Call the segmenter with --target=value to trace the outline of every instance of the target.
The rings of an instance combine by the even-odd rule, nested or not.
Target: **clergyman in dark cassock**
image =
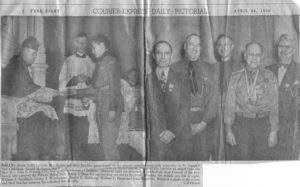
[[[57,119],[58,119],[56,112],[53,107],[44,103],[50,103],[56,94],[54,90],[47,88],[43,88],[35,83],[32,78],[32,71],[31,66],[36,60],[39,43],[35,37],[29,37],[22,43],[20,55],[17,55],[11,58],[9,63],[2,71],[2,86],[1,94],[8,96],[16,103],[17,113],[17,121],[19,125],[19,129],[17,135],[17,154],[12,156],[14,160],[53,160],[57,159],[57,155],[56,150],[58,146],[56,140],[57,139],[56,132]]]
[[[149,95],[147,105],[150,112],[150,133],[149,137],[151,142],[150,147],[150,160],[190,160],[192,153],[192,144],[190,140],[192,133],[189,124],[185,123],[184,122],[182,117],[183,111],[187,106],[185,106],[187,96],[184,95],[189,93],[187,86],[184,82],[183,75],[170,68],[172,49],[171,45],[165,41],[159,41],[154,45],[153,56],[156,63],[156,67],[152,74],[148,75],[148,84],[153,84],[148,89]],[[157,110],[158,115],[154,116],[152,112]],[[161,120],[155,120],[158,116]]]

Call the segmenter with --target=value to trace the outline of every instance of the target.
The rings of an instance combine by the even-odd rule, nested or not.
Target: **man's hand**
[[[114,111],[109,111],[109,115],[108,118],[109,122],[113,122],[115,120],[116,116],[116,112]]]
[[[270,147],[274,147],[277,143],[278,139],[277,136],[277,132],[273,131],[271,132],[270,132],[268,140],[268,146]]]
[[[233,130],[229,130],[226,135],[226,140],[231,146],[235,146],[236,144],[235,136],[234,135],[232,131]]]
[[[175,137],[175,136],[172,132],[168,130],[164,130],[159,136],[160,137],[160,141],[161,141],[166,144],[169,144]]]
[[[191,124],[190,127],[191,125],[192,134],[195,135],[200,133],[204,130],[207,125],[207,123],[203,121],[201,123]]]
[[[53,98],[52,95],[44,95],[42,100],[44,103],[48,103],[52,102]]]

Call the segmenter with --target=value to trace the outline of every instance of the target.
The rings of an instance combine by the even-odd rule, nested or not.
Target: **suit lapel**
[[[296,72],[298,71],[294,69],[296,69],[296,65],[294,61],[292,61],[290,65],[288,67],[283,78],[281,82],[280,87],[285,85],[286,84],[292,84],[292,82],[290,82],[293,78],[294,80],[295,72]],[[277,71],[278,73],[278,69],[277,67]]]

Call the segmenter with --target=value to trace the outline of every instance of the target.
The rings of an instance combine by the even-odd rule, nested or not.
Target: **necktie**
[[[224,63],[226,63],[221,61],[220,63],[220,67],[219,82],[220,90],[221,94],[223,93],[224,83],[227,81],[223,79],[225,79],[224,74],[225,68],[223,67],[225,67]]]
[[[166,78],[165,71],[162,71],[160,78],[161,86],[163,92],[165,92],[166,88]]]
[[[198,87],[196,77],[195,73],[196,74],[193,64],[192,63],[194,62],[189,62],[188,69],[188,75],[190,86],[190,90],[193,95],[195,95],[198,91]]]
[[[257,72],[252,71],[248,71],[248,79],[250,87],[254,86],[253,85],[255,74]]]

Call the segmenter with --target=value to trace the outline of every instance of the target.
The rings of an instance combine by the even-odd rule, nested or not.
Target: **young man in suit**
[[[297,122],[296,116],[297,110],[297,96],[299,85],[299,64],[293,60],[293,54],[295,51],[295,46],[293,38],[290,35],[284,34],[279,37],[279,38],[276,44],[277,55],[278,59],[278,63],[265,67],[270,70],[275,74],[279,84],[279,123],[281,126],[278,137],[279,139],[278,145],[275,148],[275,152],[276,159],[284,160],[297,159],[292,155],[297,150],[293,150],[293,145],[296,144],[295,126]]]

